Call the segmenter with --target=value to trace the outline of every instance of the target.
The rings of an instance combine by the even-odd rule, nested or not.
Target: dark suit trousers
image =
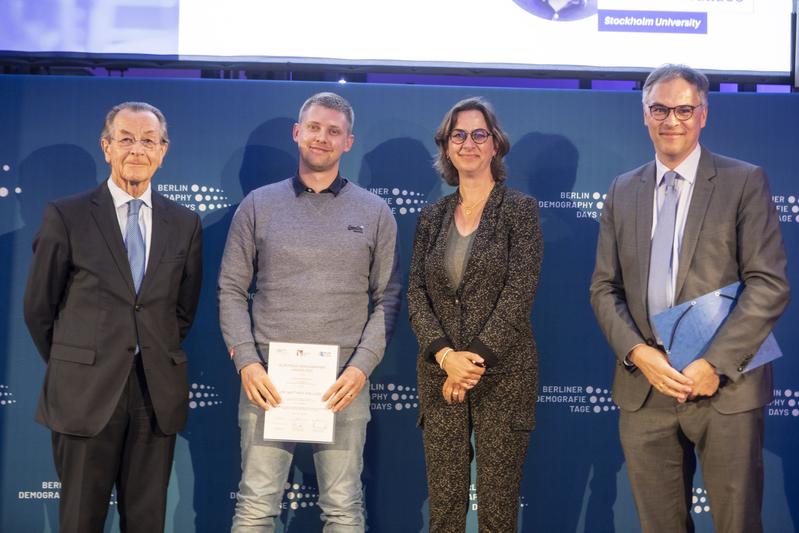
[[[116,486],[121,531],[149,533],[163,531],[165,519],[166,495],[175,444],[175,435],[165,435],[158,429],[140,358],[136,357],[125,388],[110,421],[100,433],[93,437],[81,437],[53,432],[52,437],[55,466],[61,482],[61,498],[59,511],[60,533],[91,533],[103,531],[113,486]]]
[[[517,530],[520,486],[531,427],[520,424],[514,415],[518,410],[519,393],[529,397],[536,393],[529,374],[511,377],[507,374],[483,375],[477,386],[467,393],[466,402],[447,405],[439,392],[423,410],[423,438],[427,470],[430,516],[430,533],[464,533],[466,526],[466,516],[468,510],[472,452],[471,443],[472,430],[475,437],[477,472],[478,528],[480,533],[510,533]],[[440,386],[445,382],[442,374]]]
[[[763,409],[759,409],[733,414],[720,414],[706,398],[679,404],[675,399],[661,394],[653,389],[642,408],[634,412],[620,411],[620,433],[629,475],[643,533],[692,532],[694,528],[690,513],[693,506],[710,507],[716,532],[724,533],[757,533],[762,531],[761,514],[763,487],[763,469],[762,450],[764,431]],[[700,499],[706,495],[691,493],[696,460],[694,450],[699,457],[707,496],[706,502]]]

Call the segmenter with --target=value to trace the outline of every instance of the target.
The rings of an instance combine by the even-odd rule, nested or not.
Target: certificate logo
[[[214,386],[195,382],[190,385],[189,398],[189,405],[190,409],[199,409],[220,405],[224,402],[220,399],[220,395],[216,391]]]
[[[158,183],[155,187],[157,192],[185,207],[193,211],[203,214],[230,207],[230,200],[221,187],[216,186],[212,186],[196,183],[187,184],[183,183]]]
[[[384,187],[376,187],[367,189],[371,192],[381,197],[391,208],[393,215],[412,215],[420,212],[423,205],[428,203],[423,193],[418,191],[396,187],[392,188]]]
[[[375,382],[370,384],[370,407],[372,412],[397,412],[410,410],[418,408],[418,394],[416,387],[404,384],[400,384],[393,382],[381,383],[383,382]]]
[[[17,403],[16,399],[14,399],[14,396],[10,389],[10,386],[5,384],[0,384],[0,407],[5,407]]]
[[[780,222],[787,225],[790,224],[794,225],[799,224],[799,194],[795,193],[791,194],[773,194],[772,199],[773,203],[777,212],[778,218]]]
[[[539,207],[543,210],[562,210],[574,213],[575,218],[586,220],[598,220],[604,205],[606,194],[595,191],[561,191],[558,198],[554,199],[539,199]]]
[[[767,405],[767,412],[769,416],[776,417],[786,417],[799,418],[799,389],[793,389],[788,388],[784,389],[775,389],[773,392],[774,399]]]
[[[538,405],[558,405],[564,407],[572,414],[585,415],[595,415],[617,411],[617,407],[612,400],[608,388],[591,385],[551,385],[543,385],[537,401]]]

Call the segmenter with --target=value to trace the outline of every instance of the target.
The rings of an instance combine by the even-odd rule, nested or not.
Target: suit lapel
[[[656,177],[656,165],[653,161],[643,167],[639,179],[636,201],[636,247],[638,256],[639,276],[641,283],[641,294],[643,309],[647,308],[648,281],[650,261],[652,228],[654,193]]]
[[[679,296],[686,280],[695,251],[702,226],[710,201],[714,186],[712,179],[717,175],[712,153],[703,148],[700,158],[690,204],[683,233],[679,254],[679,264],[675,289],[675,303],[680,301]]]
[[[436,275],[441,277],[441,285],[448,288],[454,294],[456,287],[452,287],[446,272],[446,249],[454,215],[454,210],[457,204],[457,192],[447,197],[447,201],[443,208],[443,212],[438,224],[432,224],[437,230],[437,234],[432,255],[432,262],[442,268],[436,268]]]
[[[111,194],[104,181],[96,190],[91,200],[90,211],[123,278],[126,282],[131,292],[135,295],[134,285],[125,247]]]
[[[152,283],[152,279],[165,249],[168,238],[169,224],[168,226],[167,206],[162,197],[153,191],[152,196],[153,209],[152,218],[152,227],[150,249],[147,266],[140,290],[140,294],[144,293],[147,287]]]

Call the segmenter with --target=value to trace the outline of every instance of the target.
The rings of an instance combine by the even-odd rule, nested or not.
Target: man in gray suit
[[[591,286],[591,302],[601,328],[617,357],[612,398],[620,407],[620,435],[643,532],[671,532],[694,531],[690,515],[692,478],[695,467],[694,448],[699,456],[716,531],[749,533],[761,531],[763,415],[763,407],[772,400],[772,371],[770,363],[744,373],[747,365],[789,302],[785,252],[765,173],[757,166],[711,153],[698,142],[708,116],[708,80],[703,74],[683,65],[665,65],[650,73],[643,88],[643,116],[655,149],[656,160],[616,178],[610,186],[601,220],[595,268]],[[736,306],[703,355],[681,371],[671,367],[649,319],[662,310],[738,281],[743,287]]]

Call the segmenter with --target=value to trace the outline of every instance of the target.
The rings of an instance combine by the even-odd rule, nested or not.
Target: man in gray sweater
[[[299,148],[299,171],[294,177],[256,189],[244,198],[233,218],[223,256],[218,289],[221,330],[243,385],[238,417],[241,431],[242,472],[232,531],[273,532],[296,443],[263,440],[263,412],[280,404],[281,396],[268,375],[268,344],[281,341],[339,345],[339,377],[322,398],[336,415],[335,443],[312,445],[325,533],[362,532],[365,528],[361,476],[366,427],[370,418],[368,377],[381,360],[401,306],[396,241],[396,223],[388,205],[380,198],[339,176],[340,157],[352,148],[354,113],[348,101],[333,93],[319,93],[309,98],[302,106],[292,135]],[[249,290],[254,276],[255,288],[251,314],[248,308]]]

